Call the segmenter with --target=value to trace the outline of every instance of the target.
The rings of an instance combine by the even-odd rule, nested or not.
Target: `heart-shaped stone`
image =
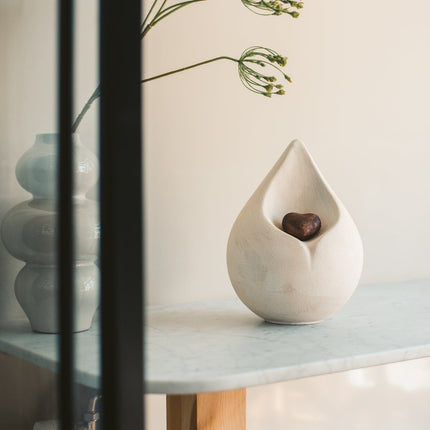
[[[315,236],[319,231],[321,227],[321,221],[318,215],[311,213],[303,214],[292,212],[285,215],[282,221],[282,227],[285,232],[303,241],[309,240]]]

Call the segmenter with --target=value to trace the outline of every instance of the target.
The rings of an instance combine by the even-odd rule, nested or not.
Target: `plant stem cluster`
[[[239,75],[241,80],[245,87],[251,91],[270,98],[272,94],[279,95],[285,95],[283,84],[275,84],[277,77],[273,73],[280,75],[290,83],[292,79],[279,68],[286,66],[287,58],[282,56],[275,51],[264,47],[255,46],[244,51],[239,60]],[[270,72],[268,74],[264,68],[269,68]]]
[[[286,65],[287,59],[271,49],[255,46],[244,51],[239,59],[226,56],[217,57],[142,80],[143,83],[164,77],[223,59],[238,63],[239,76],[245,87],[255,93],[268,97],[285,94],[282,84],[275,84],[278,78],[273,74],[267,74],[263,68],[267,67],[271,72],[279,75],[291,83],[290,77],[279,68]],[[168,5],[168,0],[154,0],[140,27],[140,35],[142,40],[154,26],[173,13],[187,6],[208,0],[187,0]],[[298,10],[303,8],[303,1],[279,0],[241,0],[246,7],[255,13],[261,15],[278,15],[287,14],[294,18],[299,16]],[[74,122],[72,127],[73,133],[77,130],[84,116],[94,102],[100,95],[100,87],[98,86],[88,100]]]

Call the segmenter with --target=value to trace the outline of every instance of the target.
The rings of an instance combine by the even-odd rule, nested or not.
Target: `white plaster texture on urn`
[[[30,321],[33,330],[41,332],[54,333],[58,331],[56,264],[57,255],[56,242],[57,203],[56,198],[58,134],[38,134],[34,145],[22,155],[16,166],[16,174],[18,181],[23,188],[33,194],[33,198],[16,205],[4,217],[1,228],[1,237],[6,248],[14,257],[27,263],[17,276],[15,282],[15,294],[20,304]],[[75,322],[74,331],[83,331],[89,328],[99,301],[99,271],[94,263],[98,256],[99,229],[98,206],[96,202],[85,198],[85,193],[96,183],[98,176],[98,162],[96,156],[81,144],[79,137],[76,133],[73,137],[74,202],[75,234]]]
[[[363,250],[361,238],[354,222],[342,203],[327,184],[309,153],[300,141],[294,140],[289,145],[239,214],[231,230],[227,248],[227,263],[230,280],[238,296],[247,307],[266,321],[283,324],[304,324],[318,322],[330,316],[346,303],[353,293],[361,275],[363,260]],[[313,213],[319,215],[322,224],[320,232],[311,240],[302,241],[282,231],[282,219],[288,212]]]

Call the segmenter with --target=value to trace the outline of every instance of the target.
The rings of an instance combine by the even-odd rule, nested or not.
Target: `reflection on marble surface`
[[[220,391],[266,384],[396,362],[430,356],[430,279],[389,284],[360,286],[352,298],[338,313],[319,324],[300,326],[287,326],[265,323],[252,313],[237,299],[209,301],[148,308],[145,331],[145,379],[147,392],[175,394]],[[21,358],[39,366],[55,371],[57,360],[56,336],[33,333],[27,321],[11,321],[0,326],[0,351]],[[96,323],[90,330],[74,335],[77,342],[76,381],[96,389],[99,385],[99,331]]]
[[[430,415],[429,403],[430,393],[430,358],[415,360],[332,374],[312,377],[264,386],[254,387],[247,390],[247,430],[259,430],[263,429],[278,430],[290,429],[295,430],[423,430],[429,429]],[[146,398],[147,430],[165,430],[165,397],[161,395],[148,395]]]
[[[221,300],[169,306],[153,307],[148,311],[146,329],[146,383],[148,393],[164,393],[177,394],[228,390],[295,379],[430,356],[430,279],[386,284],[359,286],[350,301],[337,313],[321,323],[303,326],[288,326],[265,323],[253,314],[238,300]]]
[[[14,320],[0,324],[0,351],[7,354],[17,357],[41,367],[52,371],[57,372],[58,360],[58,335],[54,334],[45,334],[37,333],[32,331],[28,320]],[[75,333],[74,336],[76,352],[75,373],[75,381],[88,387],[97,388],[100,386],[100,348],[99,321],[96,317],[90,330],[80,333]]]

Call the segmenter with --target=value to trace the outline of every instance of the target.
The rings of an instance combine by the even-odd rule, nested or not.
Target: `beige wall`
[[[328,181],[346,205],[359,227],[365,245],[365,261],[362,283],[429,277],[430,273],[428,237],[430,233],[428,194],[430,190],[430,174],[426,166],[430,155],[430,128],[427,123],[430,63],[426,48],[430,33],[425,16],[430,8],[423,0],[410,9],[385,1],[360,6],[342,1],[308,3],[300,18],[255,16],[243,7],[239,0],[210,0],[205,3],[193,5],[162,22],[150,32],[144,45],[146,77],[222,54],[237,56],[248,46],[259,44],[276,49],[289,57],[287,70],[294,79],[285,96],[269,99],[250,93],[241,86],[234,63],[221,62],[146,84],[144,93],[145,107],[144,121],[148,250],[148,303],[155,304],[233,296],[225,265],[225,248],[230,228],[240,209],[288,143],[294,138],[304,140]],[[19,155],[33,143],[35,133],[52,131],[55,127],[55,1],[3,0],[0,4],[0,43],[2,58],[0,65],[0,102],[2,210],[28,195],[16,183],[13,170]],[[81,107],[97,83],[97,13],[95,1],[78,1],[76,106]],[[97,127],[96,109],[92,109],[79,130],[84,141],[91,149],[96,146]]]
[[[289,56],[288,70],[294,81],[285,96],[269,99],[247,92],[240,83],[233,63],[219,63],[147,84],[145,121],[147,182],[149,284],[148,299],[152,304],[233,296],[225,265],[225,249],[230,227],[240,209],[292,138],[304,140],[327,179],[355,219],[364,241],[365,261],[362,279],[363,283],[426,277],[430,275],[429,254],[430,176],[428,165],[430,154],[428,116],[430,57],[427,53],[430,34],[426,16],[430,9],[428,2],[420,1],[409,8],[401,2],[385,1],[359,4],[343,1],[307,2],[301,18],[255,16],[243,8],[239,0],[217,0],[193,6],[153,29],[145,44],[146,76],[222,54],[238,56],[244,48],[256,44],[272,47]]]
[[[428,122],[430,92],[429,17],[430,5],[423,0],[408,4],[398,1],[360,2],[307,2],[301,18],[255,16],[245,9],[239,0],[209,0],[173,15],[151,31],[144,45],[145,75],[149,76],[219,55],[239,56],[246,47],[257,44],[274,48],[289,57],[288,71],[294,82],[283,97],[268,99],[249,93],[240,85],[234,63],[222,62],[147,84],[144,93],[145,176],[146,180],[148,281],[147,297],[149,305],[235,296],[226,272],[225,249],[230,227],[241,208],[290,140],[298,138],[304,141],[326,178],[355,219],[364,241],[365,259],[362,283],[429,277],[430,197],[430,129]],[[29,196],[16,184],[13,171],[18,158],[33,142],[35,133],[52,131],[55,127],[55,30],[55,2],[51,0],[0,0],[0,142],[1,182],[0,217],[16,202]],[[97,82],[97,13],[95,1],[79,0],[78,5],[77,106],[83,104]],[[0,319],[20,314],[10,284],[21,264],[9,257],[0,245]],[[96,147],[96,109],[81,123],[82,140],[91,148]],[[288,386],[280,384],[280,388],[266,387],[267,398],[275,399],[279,390],[288,390]],[[253,410],[260,400],[250,395]],[[294,428],[305,428],[298,417]],[[313,390],[312,385],[301,385],[306,390]]]

